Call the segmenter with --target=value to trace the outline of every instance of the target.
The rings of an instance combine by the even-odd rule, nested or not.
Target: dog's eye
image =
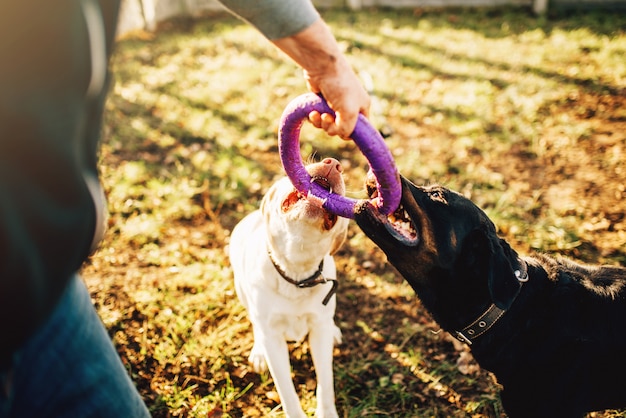
[[[447,201],[443,192],[444,191],[438,190],[433,190],[428,193],[431,200],[436,201],[447,204]]]

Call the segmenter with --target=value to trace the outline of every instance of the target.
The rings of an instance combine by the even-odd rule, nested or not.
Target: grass
[[[110,208],[109,229],[101,248],[82,269],[99,312],[154,417],[282,416],[270,375],[255,375],[246,364],[252,341],[251,328],[234,292],[226,251],[230,230],[244,215],[257,208],[265,189],[283,173],[277,152],[277,124],[286,103],[306,90],[299,70],[250,27],[228,16],[168,22],[155,34],[140,34],[120,41],[113,61],[114,81],[106,110],[100,169]],[[394,131],[387,141],[401,173],[419,184],[439,182],[464,193],[488,212],[504,237],[522,254],[534,251],[557,252],[583,261],[626,264],[626,148],[626,17],[616,13],[591,12],[536,18],[523,9],[494,9],[325,11],[325,16],[353,65],[373,78],[376,98],[371,122]],[[335,349],[335,382],[338,408],[342,417],[504,417],[497,395],[498,385],[488,373],[478,369],[464,347],[438,329],[407,286],[353,222],[346,244],[336,258],[341,280],[336,319],[344,334],[344,343]],[[333,139],[305,125],[301,139],[303,156],[332,156],[343,161],[350,196],[361,197],[366,161],[349,142]],[[291,345],[294,378],[306,412],[315,410],[313,371],[307,343]],[[596,417],[626,416],[611,411],[592,415]]]

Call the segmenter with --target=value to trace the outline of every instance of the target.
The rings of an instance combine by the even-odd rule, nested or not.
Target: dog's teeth
[[[326,198],[321,198],[317,196],[313,195],[310,191],[307,194],[307,200],[311,203],[320,207],[323,207],[327,200]]]

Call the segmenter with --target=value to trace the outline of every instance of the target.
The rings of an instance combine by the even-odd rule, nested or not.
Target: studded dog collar
[[[502,309],[492,303],[486,311],[466,327],[459,331],[454,331],[453,334],[458,340],[472,346],[472,341],[487,332],[507,311]],[[519,268],[513,271],[519,283],[519,288],[513,300],[515,300],[519,294],[524,283],[529,280],[528,267],[525,261],[519,259]]]

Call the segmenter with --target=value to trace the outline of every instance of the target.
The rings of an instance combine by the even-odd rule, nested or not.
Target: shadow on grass
[[[239,21],[229,18],[195,22],[158,34],[152,42],[127,42],[120,52],[119,77],[125,88],[139,90],[137,101],[116,94],[110,105],[103,157],[109,190],[116,188],[126,162],[139,162],[147,169],[130,194],[121,193],[113,203],[122,210],[111,215],[114,228],[124,224],[130,216],[162,214],[167,205],[193,208],[191,220],[183,213],[153,220],[159,227],[154,241],[138,242],[110,233],[105,248],[96,256],[90,289],[102,315],[117,309],[107,325],[155,418],[174,416],[207,416],[207,407],[234,417],[262,415],[277,407],[270,378],[252,373],[245,360],[251,347],[251,330],[237,308],[223,249],[236,222],[256,207],[269,183],[282,174],[274,129],[281,103],[304,89],[299,76],[296,86],[293,67],[281,65],[258,44],[243,42],[250,34]],[[584,26],[585,19],[544,21],[529,16],[524,10],[480,11],[459,10],[439,11],[365,11],[361,13],[323,12],[354,56],[375,68],[380,59],[394,69],[415,70],[409,80],[395,79],[378,86],[383,99],[398,105],[390,116],[397,134],[388,139],[409,177],[426,181],[440,175],[498,211],[506,238],[515,238],[529,248],[528,231],[550,229],[569,234],[587,219],[591,230],[578,247],[564,251],[569,255],[584,255],[590,259],[601,254],[622,262],[623,246],[618,239],[604,249],[595,247],[624,230],[619,171],[622,165],[619,85],[528,64],[517,65],[445,48],[447,38],[439,40],[436,29],[470,30],[489,40],[512,39],[533,29],[545,33]],[[337,319],[345,340],[335,353],[337,405],[344,416],[440,417],[501,416],[496,386],[488,373],[470,368],[463,374],[456,362],[464,351],[425,314],[411,289],[386,264],[383,256],[353,223],[348,244],[337,254],[339,285]],[[540,80],[575,86],[581,95],[572,102],[539,102],[547,115],[531,113],[531,134],[554,140],[544,147],[542,157],[527,139],[497,150],[488,134],[500,135],[501,128],[482,114],[474,102],[464,108],[438,102],[439,96],[424,104],[411,93],[425,77],[424,91],[433,89],[430,79],[453,80],[439,88],[447,90],[468,82],[490,83],[494,96],[518,84],[502,73],[532,74]],[[270,58],[280,81],[244,77],[259,73],[257,67],[218,68],[211,77],[219,81],[204,91],[178,91],[177,84],[198,76],[194,72],[177,74],[176,82],[160,81],[158,71],[146,80],[138,75],[180,59],[198,73],[199,85],[216,55],[250,55],[257,61]],[[433,43],[421,43],[387,33],[376,43],[340,30],[350,24],[354,31],[380,27],[381,17],[397,27],[414,29],[424,20],[431,26]],[[307,344],[291,346],[296,385],[311,406],[313,371]],[[346,174],[358,176],[365,169],[348,142],[316,141],[317,155],[345,159],[351,167]],[[588,31],[609,35],[625,18],[608,15],[588,23]],[[551,184],[559,192],[569,183],[577,206],[555,214],[560,194],[550,200]],[[493,75],[477,71],[456,72],[427,59],[428,54],[462,66],[494,69]],[[166,203],[181,178],[193,183],[192,192],[180,201]],[[257,84],[228,86],[222,104],[212,100],[212,93],[232,78]],[[422,116],[444,115],[442,121],[430,126],[412,118],[416,106],[423,106]],[[229,336],[216,342],[202,339],[210,330],[234,328]],[[458,125],[480,119],[488,130],[466,133]],[[198,266],[197,286],[187,285],[182,269]],[[207,52],[206,67],[196,67],[205,45],[214,43],[223,49]],[[600,187],[587,197],[586,184],[598,180],[609,193],[600,200]],[[195,129],[189,113],[211,119],[211,124]],[[570,126],[591,122],[596,124],[582,134],[566,131]],[[162,179],[163,190],[148,196],[150,179]],[[554,128],[536,125],[538,116],[554,117]],[[201,37],[202,46],[183,45],[181,38]],[[159,353],[161,342],[172,339],[172,352]],[[249,90],[262,86],[269,105]],[[537,239],[536,248],[545,249],[555,242]],[[402,161],[412,155],[423,171]],[[411,47],[414,53],[397,52],[403,43]],[[146,208],[132,206],[143,197]],[[171,103],[181,108],[169,115]],[[512,103],[507,117],[518,111]],[[499,174],[495,181],[488,180],[491,173]],[[252,110],[239,112],[240,104]],[[558,223],[571,218],[573,225]],[[583,42],[580,51],[592,48]],[[600,118],[600,105],[607,109]],[[280,85],[287,93],[276,93]]]

